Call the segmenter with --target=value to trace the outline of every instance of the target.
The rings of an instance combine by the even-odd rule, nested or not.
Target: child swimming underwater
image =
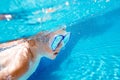
[[[63,46],[64,42],[64,41],[68,41],[70,33],[65,31],[65,28],[61,28],[61,29],[54,31],[50,32],[46,32],[48,31],[38,33],[38,34],[26,39],[26,38],[21,39],[12,41],[5,43],[0,44],[0,80],[27,80],[28,77],[35,71],[38,66],[40,60],[43,56],[47,57],[51,59],[55,59],[55,58]]]

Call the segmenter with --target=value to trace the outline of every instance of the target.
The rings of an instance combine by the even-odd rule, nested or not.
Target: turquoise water
[[[10,40],[18,38],[25,37],[32,35],[40,31],[45,30],[53,30],[56,28],[60,27],[60,25],[66,25],[67,27],[67,31],[71,31],[71,36],[70,40],[64,49],[61,50],[61,51],[55,60],[50,60],[46,58],[42,58],[39,65],[38,69],[36,71],[28,80],[120,80],[120,26],[120,1],[116,0],[98,0],[100,1],[94,0],[66,0],[68,1],[63,0],[59,1],[55,0],[54,1],[48,0],[47,2],[44,0],[30,0],[20,1],[10,0],[12,1],[4,0],[4,2],[0,4],[0,12],[3,13],[7,13],[18,16],[14,19],[9,21],[0,21],[0,42],[4,42]],[[59,9],[52,13],[46,13],[42,12],[42,8],[48,8],[51,7],[57,9]],[[6,3],[6,1],[9,2],[10,5],[4,7],[3,3]],[[41,21],[37,21],[38,18],[45,18],[45,20]],[[33,12],[37,12],[34,15]],[[16,5],[20,4],[20,6]],[[30,4],[32,5],[27,5]]]

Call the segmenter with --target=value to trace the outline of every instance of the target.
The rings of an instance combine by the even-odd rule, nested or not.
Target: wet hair
[[[36,39],[37,41],[41,41],[41,42],[45,43],[49,41],[49,38],[43,35],[42,35],[37,38]]]
[[[49,41],[49,37],[46,35],[50,33],[47,32],[42,32],[36,35],[36,40],[41,42],[46,43]]]

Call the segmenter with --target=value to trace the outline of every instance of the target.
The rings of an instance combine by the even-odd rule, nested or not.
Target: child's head
[[[38,34],[34,37],[37,48],[37,52],[41,54],[39,55],[42,55],[51,59],[54,59],[60,51],[62,47],[63,43],[62,39],[63,41],[63,37],[64,37],[69,33],[65,31],[65,28],[61,28],[61,29],[55,31],[49,32],[42,32]],[[62,37],[58,39],[57,38],[56,40],[57,36]],[[52,48],[55,47],[54,49]]]

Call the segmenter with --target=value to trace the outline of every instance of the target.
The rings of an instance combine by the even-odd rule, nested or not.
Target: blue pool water
[[[47,2],[44,0],[27,0],[23,1],[18,0],[18,1],[14,0],[8,1],[9,0],[4,0],[4,2],[0,4],[1,5],[0,10],[1,13],[7,13],[17,15],[17,17],[15,20],[7,21],[0,21],[0,42],[3,42],[14,39],[28,36],[32,35],[40,31],[45,30],[53,30],[61,25],[66,25],[67,27],[67,31],[71,31],[71,36],[70,40],[64,49],[61,50],[61,51],[55,60],[50,60],[46,58],[42,58],[40,62],[39,66],[36,71],[28,80],[120,80],[120,26],[120,1],[116,0],[98,0],[100,1],[94,0],[66,0],[68,1],[64,0],[59,1],[55,0],[54,1],[48,0]],[[48,8],[51,7],[57,9],[55,8],[59,9],[52,13],[47,13],[42,12],[42,8]],[[10,5],[4,7],[3,3],[7,3],[5,2],[9,2]],[[46,20],[41,21],[37,21],[39,17]],[[37,12],[34,15],[33,12]],[[27,4],[32,4],[31,6]],[[16,5],[20,4],[20,6]]]

